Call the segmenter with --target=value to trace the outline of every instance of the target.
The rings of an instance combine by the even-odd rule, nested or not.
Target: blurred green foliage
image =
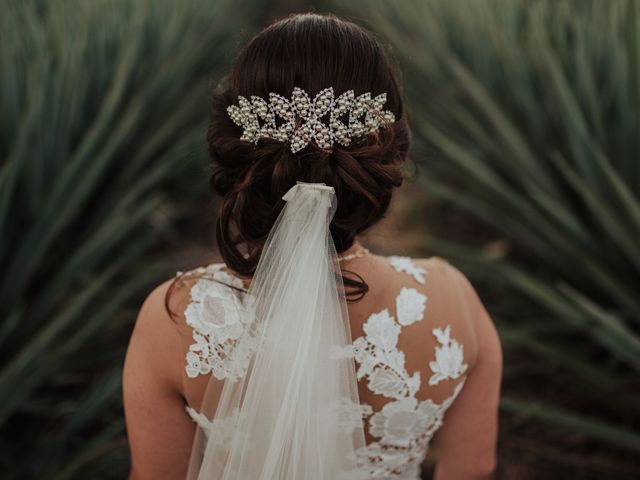
[[[415,136],[414,159],[420,163],[420,183],[440,206],[466,212],[483,234],[460,241],[429,235],[427,248],[458,264],[488,297],[505,345],[516,352],[506,367],[504,409],[634,453],[640,450],[640,120],[640,5],[632,0],[468,0],[351,1],[332,4],[380,34],[399,59]],[[159,251],[164,228],[185,215],[177,196],[197,194],[193,179],[201,175],[209,90],[242,42],[242,33],[252,33],[268,6],[267,1],[145,0],[4,0],[0,24],[0,314],[0,470],[2,478],[124,478],[129,462],[120,401],[121,363],[131,321],[142,295],[174,269]]]
[[[177,3],[169,0],[4,0],[0,17],[0,294],[0,476],[5,479],[125,478],[129,461],[121,408],[121,365],[131,323],[145,293],[175,271],[168,255],[157,255],[163,230],[185,214],[173,192],[183,197],[206,191],[206,171],[203,157],[210,90],[229,65],[245,32],[253,33],[256,21],[264,13],[263,2],[241,3],[228,0],[185,0]],[[200,187],[192,185],[194,178],[201,178]]]
[[[420,182],[431,199],[464,212],[490,234],[491,242],[458,241],[431,235],[426,246],[461,267],[483,291],[496,299],[489,307],[498,321],[503,342],[529,360],[524,368],[507,363],[504,378],[519,385],[518,392],[503,399],[503,409],[579,433],[617,447],[640,452],[640,100],[640,3],[632,1],[532,1],[523,0],[457,1],[442,0],[390,2],[351,1],[345,11],[381,35],[400,64],[415,136],[414,159],[420,164]]]

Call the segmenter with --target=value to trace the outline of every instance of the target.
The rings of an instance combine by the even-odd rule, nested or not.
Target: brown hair
[[[337,252],[342,252],[352,245],[355,237],[381,219],[387,211],[394,187],[400,186],[403,180],[402,165],[408,154],[411,137],[399,87],[389,61],[382,46],[371,33],[359,26],[330,14],[303,13],[291,15],[273,23],[254,36],[240,53],[230,74],[223,78],[213,93],[207,140],[212,164],[211,189],[222,197],[216,231],[219,250],[227,266],[242,276],[251,276],[254,272],[266,238],[284,204],[281,198],[297,181],[326,183],[336,189],[337,209],[330,228]],[[330,151],[323,150],[312,142],[295,154],[291,152],[289,143],[263,138],[256,144],[240,139],[243,130],[232,122],[227,112],[227,106],[237,104],[239,95],[248,98],[253,95],[267,99],[270,91],[288,98],[296,85],[306,91],[312,99],[323,88],[332,86],[335,96],[352,89],[356,96],[369,91],[374,96],[385,92],[387,97],[384,109],[394,112],[396,121],[372,134],[353,140],[347,148],[336,143]],[[345,287],[361,284],[366,292],[366,283],[344,278]]]

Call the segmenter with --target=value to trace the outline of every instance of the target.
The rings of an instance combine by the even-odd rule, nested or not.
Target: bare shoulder
[[[166,302],[169,291],[177,286],[176,278],[170,278],[161,283],[151,290],[145,299],[140,309],[138,317],[136,321],[136,326],[141,323],[153,322],[154,323],[158,321],[157,318],[169,317],[169,313],[166,308]]]
[[[167,339],[166,333],[175,333],[176,329],[180,330],[183,323],[183,313],[190,300],[189,290],[193,283],[193,278],[188,277],[174,277],[164,281],[151,290],[143,302],[136,320],[134,331],[138,329],[148,334],[150,339],[163,340]]]
[[[478,356],[484,364],[491,364],[495,374],[500,374],[502,362],[502,349],[498,331],[491,315],[487,309],[476,288],[472,282],[463,271],[442,257],[432,257],[423,260],[428,265],[436,265],[452,280],[452,287],[460,291],[461,295],[460,299],[467,307],[470,314],[471,327],[474,331],[474,335],[477,341]]]
[[[413,258],[412,261],[415,265],[424,270],[427,276],[436,277],[441,281],[444,281],[453,287],[454,285],[458,288],[462,288],[466,290],[472,288],[471,283],[464,273],[447,259],[441,256],[433,255],[434,256],[419,258]]]
[[[454,283],[465,292],[469,299],[475,302],[479,302],[480,300],[474,286],[465,273],[453,264],[446,258],[434,255],[434,256],[423,258],[417,258],[412,260],[418,265],[429,271],[436,271],[442,274],[449,276]]]
[[[426,269],[439,269],[456,268],[450,264],[448,260],[443,257],[434,255],[429,257],[416,258],[412,258],[412,261],[416,264]]]
[[[130,381],[138,382],[143,378],[147,381],[152,380],[173,390],[181,390],[181,374],[183,339],[187,332],[182,313],[189,300],[189,291],[185,282],[174,277],[164,281],[151,290],[140,307],[129,342],[124,366],[123,379],[125,385]]]
[[[150,291],[140,307],[129,342],[122,376],[123,402],[127,432],[131,453],[132,468],[130,478],[185,478],[190,447],[194,432],[194,424],[184,410],[185,396],[182,382],[184,365],[184,354],[181,327],[180,305],[188,298],[189,290],[175,277],[164,281]],[[167,306],[171,307],[176,314],[171,313]]]
[[[473,283],[462,270],[451,263],[445,258],[436,256],[426,258],[415,259],[414,262],[433,274],[437,275],[444,283],[448,284],[450,289],[456,291],[456,303],[459,307],[464,306],[469,318],[469,327],[474,331],[474,335],[478,342],[478,349],[487,356],[487,350],[493,350],[488,354],[494,356],[496,361],[500,361],[501,349],[498,334],[493,320]]]

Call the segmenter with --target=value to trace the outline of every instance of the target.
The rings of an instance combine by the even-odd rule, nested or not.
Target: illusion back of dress
[[[473,302],[464,276],[444,259],[437,257],[419,260],[406,257],[369,255],[352,261],[344,268],[360,275],[370,288],[363,299],[348,306],[352,344],[333,354],[355,358],[360,403],[345,402],[336,412],[346,430],[364,420],[366,446],[357,451],[357,471],[345,472],[344,479],[392,478],[417,479],[431,439],[444,421],[445,413],[463,388],[467,374],[474,365],[477,351],[473,325]],[[214,425],[210,420],[215,412],[201,410],[201,404],[208,384],[207,397],[220,395],[225,380],[241,378],[252,355],[252,345],[238,345],[234,340],[240,338],[245,320],[237,312],[242,312],[243,290],[247,287],[240,278],[231,274],[221,262],[186,272],[185,279],[194,274],[189,285],[190,297],[184,313],[185,382],[186,412],[197,423],[203,447],[210,434],[223,437],[229,433],[230,425]],[[211,374],[220,381],[209,382]]]

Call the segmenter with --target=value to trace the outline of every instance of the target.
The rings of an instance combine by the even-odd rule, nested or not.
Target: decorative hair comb
[[[251,96],[249,100],[242,96],[238,96],[238,105],[227,106],[227,112],[234,123],[243,128],[243,134],[239,139],[257,143],[260,138],[266,138],[291,142],[291,151],[295,153],[302,149],[313,139],[320,148],[329,148],[336,142],[348,147],[352,139],[376,131],[387,124],[395,122],[395,115],[390,111],[381,109],[386,101],[386,92],[372,98],[370,91],[356,97],[353,90],[349,90],[334,98],[333,87],[322,89],[311,102],[309,95],[302,88],[294,87],[291,100],[273,92],[269,92],[269,102],[258,96]],[[282,118],[282,123],[277,126],[276,117]],[[322,120],[326,116],[329,124]]]

